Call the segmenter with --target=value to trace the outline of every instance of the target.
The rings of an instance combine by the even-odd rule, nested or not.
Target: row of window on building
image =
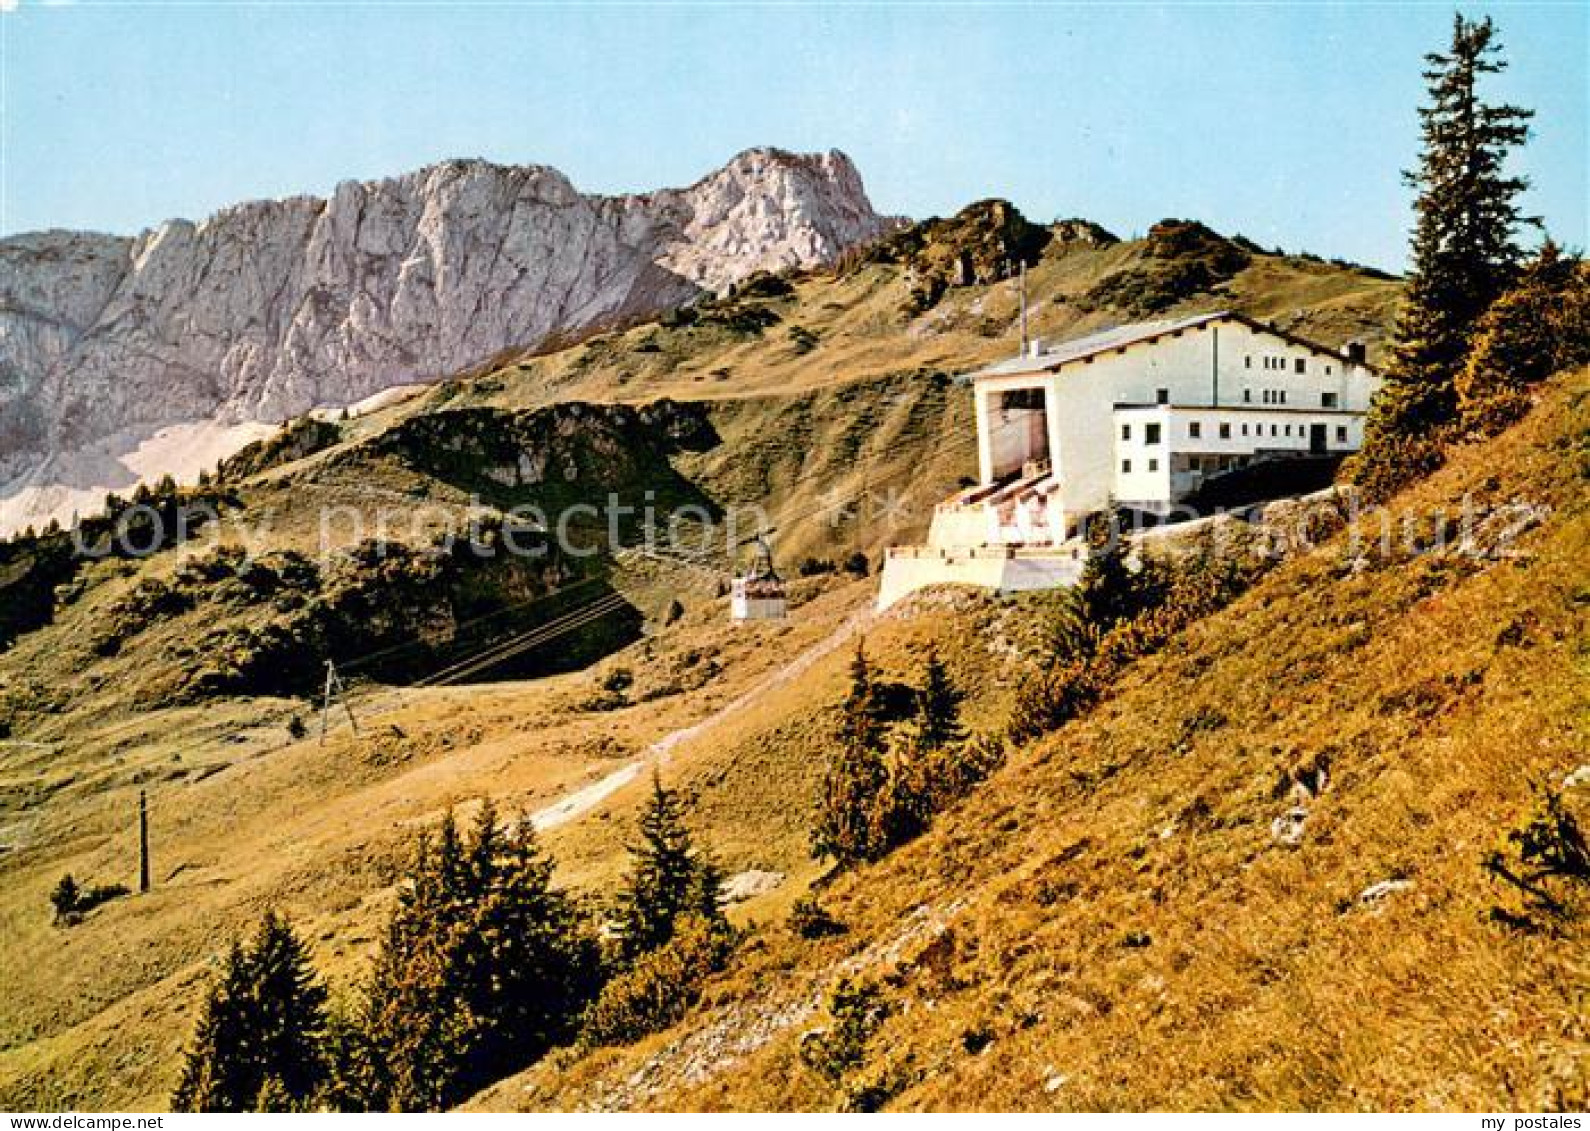
[[[1156,421],[1144,424],[1143,444],[1152,446],[1162,443],[1162,425]],[[1290,423],[1282,424],[1270,423],[1268,435],[1272,437],[1292,437],[1294,426]],[[1263,423],[1251,424],[1243,421],[1240,425],[1240,435],[1244,437],[1265,435]],[[1203,438],[1202,421],[1188,421],[1188,437],[1194,439]],[[1234,424],[1222,421],[1218,426],[1218,438],[1225,440],[1232,439]],[[1348,433],[1347,425],[1338,425],[1335,431],[1338,442],[1347,443]],[[1132,425],[1124,422],[1121,426],[1121,440],[1130,441],[1132,437]],[[1296,427],[1296,435],[1301,438],[1307,435],[1306,427],[1299,423]]]
[[[1267,405],[1286,405],[1288,401],[1287,389],[1263,389],[1261,393],[1261,403]],[[1327,391],[1320,394],[1320,408],[1335,409],[1339,404],[1338,393]],[[1243,394],[1244,403],[1253,403],[1253,389],[1244,389]]]
[[[1288,402],[1287,389],[1262,389],[1260,403],[1267,405],[1286,405]],[[1321,401],[1320,408],[1335,409],[1340,405],[1337,392],[1321,392],[1320,397]],[[1158,388],[1156,392],[1156,404],[1168,405],[1170,401],[1170,391],[1166,388]],[[1254,390],[1246,387],[1243,391],[1243,403],[1248,404],[1254,403]]]
[[[1226,471],[1248,466],[1249,458],[1244,456],[1220,456],[1198,457],[1188,457],[1189,470],[1207,474]],[[1148,472],[1153,473],[1159,471],[1159,459],[1150,457],[1146,462]],[[1130,474],[1132,470],[1132,459],[1122,459],[1121,464],[1121,473]]]
[[[1267,355],[1261,358],[1263,369],[1267,371],[1285,371],[1288,367],[1288,359],[1284,356]],[[1292,358],[1292,370],[1297,374],[1305,374],[1307,370],[1307,359],[1303,357]],[[1248,354],[1245,358],[1245,368],[1253,369],[1253,356]],[[1333,368],[1327,363],[1324,367],[1324,373],[1328,376],[1332,374]]]

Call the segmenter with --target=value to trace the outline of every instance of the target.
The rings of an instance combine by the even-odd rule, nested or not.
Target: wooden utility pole
[[[150,890],[150,873],[147,798],[146,791],[140,789],[139,798],[139,890],[142,894]]]
[[[337,672],[333,661],[327,660],[320,735],[320,745],[324,745],[329,726],[329,719],[333,697],[339,702],[346,713],[354,735],[358,736],[357,722],[346,694],[346,689]]]

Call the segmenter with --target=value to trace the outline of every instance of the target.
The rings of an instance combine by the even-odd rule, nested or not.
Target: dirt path
[[[538,831],[555,828],[583,816],[639,777],[651,765],[663,766],[677,747],[709,731],[731,716],[739,713],[758,698],[792,682],[819,660],[830,654],[868,623],[876,615],[870,605],[851,615],[831,633],[726,705],[695,724],[669,733],[649,747],[646,753],[600,779],[576,790],[532,814],[531,819]]]

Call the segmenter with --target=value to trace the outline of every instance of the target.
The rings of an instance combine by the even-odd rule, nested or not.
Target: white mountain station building
[[[926,545],[890,548],[878,596],[880,609],[929,584],[961,582],[1008,592],[1074,583],[1082,562],[1076,533],[1081,518],[1116,505],[1164,516],[1216,476],[1268,461],[1313,457],[1339,457],[1360,447],[1364,415],[1379,380],[1357,345],[1338,352],[1230,311],[1123,326],[1046,348],[1034,342],[1020,356],[971,374],[978,436],[979,482],[937,506]]]

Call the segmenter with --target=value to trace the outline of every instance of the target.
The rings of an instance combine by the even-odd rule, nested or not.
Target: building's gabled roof
[[[1270,335],[1324,356],[1345,360],[1340,352],[1278,329],[1268,324],[1233,311],[1226,310],[1170,319],[1127,324],[1066,341],[1047,348],[1040,354],[1009,359],[970,374],[971,379],[986,378],[1053,371],[1064,365],[1090,359],[1101,354],[1224,321],[1240,322],[1258,332]]]

